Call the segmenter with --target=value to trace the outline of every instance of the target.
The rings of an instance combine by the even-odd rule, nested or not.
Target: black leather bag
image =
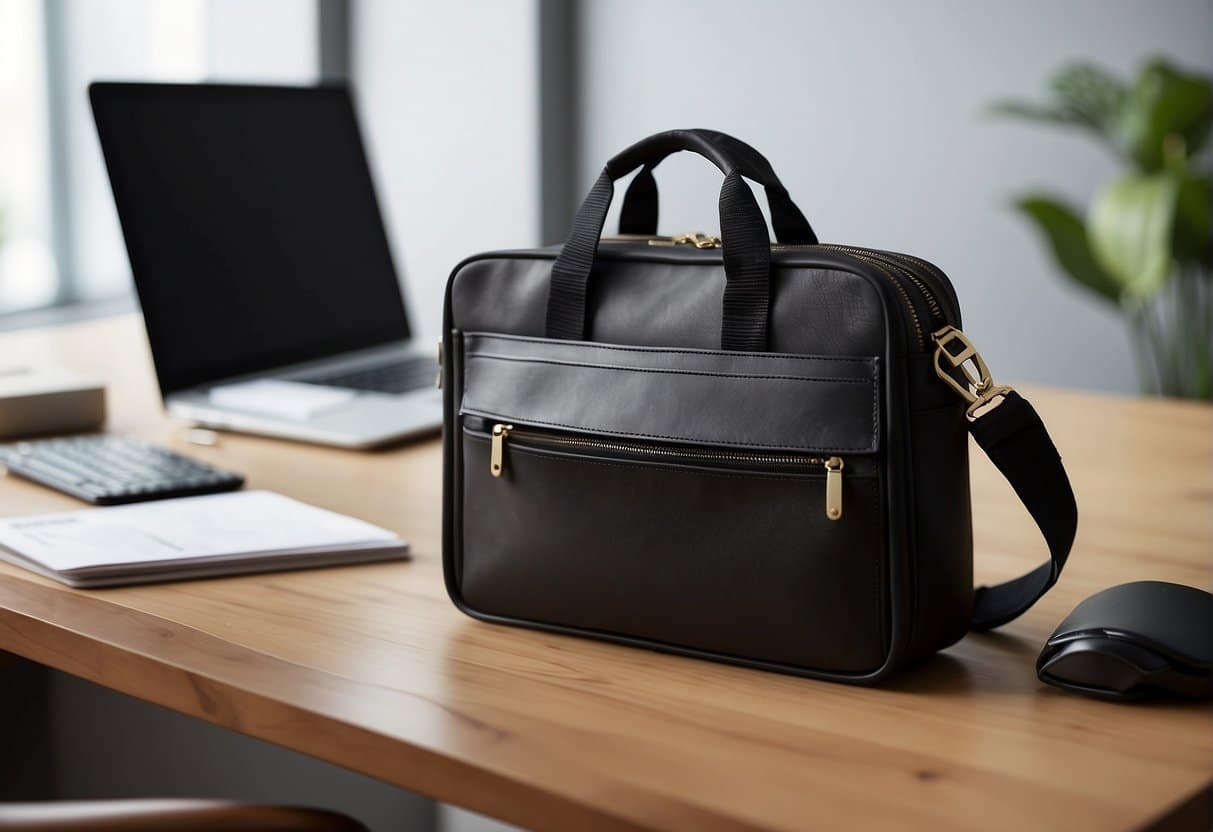
[[[969,630],[997,627],[1021,614],[1057,580],[1075,534],[1077,508],[1060,459],[1034,409],[1010,388],[996,386],[963,332],[956,294],[944,273],[919,257],[821,243],[762,155],[736,139],[710,130],[686,130],[656,134],[612,157],[586,199],[563,248],[477,254],[456,266],[446,288],[444,351],[444,568],[448,592],[458,607],[476,618],[838,681],[869,683],[957,641]],[[1018,580],[973,591],[967,435],[971,434],[1007,477],[1040,527],[1052,557]],[[653,170],[668,154],[686,150],[706,156],[725,176],[720,198],[721,237],[656,238],[657,193]],[[621,237],[600,239],[615,180],[639,168],[622,204]],[[761,209],[743,176],[765,187],[777,243],[771,243]]]

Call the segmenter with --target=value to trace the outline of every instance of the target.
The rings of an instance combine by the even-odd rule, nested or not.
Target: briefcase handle
[[[725,176],[719,201],[722,253],[726,282],[722,306],[721,347],[727,350],[766,351],[770,303],[770,237],[762,211],[743,177],[759,176],[777,183],[753,157],[742,150],[746,145],[721,133],[705,130],[673,130],[653,135],[631,146],[609,160],[575,216],[572,231],[553,266],[547,307],[546,328],[547,337],[582,341],[586,335],[586,303],[588,285],[606,215],[614,193],[614,182],[640,166],[660,161],[673,152],[692,151],[711,161]]]
[[[793,201],[767,159],[751,145],[730,135],[711,130],[695,129],[687,132],[699,133],[707,140],[727,145],[729,154],[742,165],[742,175],[764,186],[771,217],[771,223],[776,241],[786,244],[816,244],[818,239],[807,219]],[[647,161],[629,184],[621,206],[618,229],[620,234],[654,235],[658,232],[659,196],[654,170],[668,154]]]

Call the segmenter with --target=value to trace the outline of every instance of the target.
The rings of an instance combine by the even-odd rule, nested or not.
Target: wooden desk
[[[439,444],[433,441],[376,455],[228,435],[213,449],[182,445],[179,429],[162,416],[141,328],[131,317],[0,336],[0,357],[35,356],[102,373],[110,382],[111,426],[247,472],[252,487],[272,489],[395,529],[414,543],[414,562],[85,592],[0,564],[0,648],[225,727],[310,754],[421,793],[526,826],[559,829],[658,827],[681,829],[787,828],[1128,829],[1148,824],[1209,786],[1213,767],[1213,714],[1200,705],[1115,705],[1045,689],[1034,677],[1033,660],[1045,636],[1076,603],[1102,587],[1147,577],[1208,586],[1213,562],[1213,408],[1040,390],[1032,395],[1065,456],[1080,502],[1078,543],[1061,583],[1032,612],[994,635],[974,636],[887,688],[864,689],[791,678],[475,622],[459,614],[444,596],[440,560]],[[1008,487],[975,455],[974,486],[979,578],[1001,579],[1044,557],[1044,547]],[[0,515],[77,508],[73,500],[11,478],[0,480]]]

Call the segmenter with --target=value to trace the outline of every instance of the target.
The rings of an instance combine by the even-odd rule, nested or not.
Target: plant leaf
[[[1153,295],[1164,285],[1170,274],[1172,262],[1171,244],[1178,199],[1179,180],[1172,172],[1163,172],[1150,175],[1134,175],[1123,178],[1102,190],[1092,205],[1087,225],[1092,250],[1098,263],[1121,285],[1130,297],[1143,298]]]
[[[1050,100],[1044,103],[1009,100],[997,102],[988,110],[994,115],[1055,125],[1077,127],[1088,131],[1100,138],[1121,156],[1125,154],[1124,144],[1119,131],[1124,106],[1129,96],[1129,90],[1121,80],[1091,63],[1075,63],[1064,68],[1050,80]]]
[[[1123,82],[1093,64],[1076,63],[1062,69],[1050,82],[1051,99],[1043,104],[1011,99],[997,102],[989,108],[993,114],[1034,121],[1087,127],[1112,139],[1121,118],[1121,111],[1129,96],[1129,90]]]
[[[1179,136],[1189,157],[1197,155],[1203,146],[1213,120],[1213,92],[1208,78],[1183,73],[1164,61],[1155,60],[1144,68],[1126,102],[1119,122],[1118,133],[1129,154],[1143,170],[1148,172],[1160,170],[1165,163],[1164,143],[1169,136]]]
[[[1208,177],[1185,173],[1181,175],[1177,197],[1174,237],[1174,250],[1177,258],[1186,261],[1195,261],[1213,267],[1213,219],[1210,214],[1213,201],[1213,188]]]
[[[1055,258],[1068,275],[1081,285],[1113,304],[1118,304],[1122,288],[1097,262],[1089,246],[1086,228],[1080,216],[1069,207],[1053,199],[1040,195],[1031,195],[1017,201],[1016,207],[1030,219],[1049,242]]]
[[[1086,122],[1073,114],[1054,106],[1024,101],[1009,99],[993,103],[989,108],[989,112],[994,115],[1015,118],[1027,121],[1088,126]]]
[[[1111,137],[1114,127],[1120,121],[1122,109],[1129,97],[1129,91],[1124,82],[1094,64],[1084,62],[1072,64],[1058,73],[1051,82],[1052,90],[1062,110],[1068,113],[1074,118]]]

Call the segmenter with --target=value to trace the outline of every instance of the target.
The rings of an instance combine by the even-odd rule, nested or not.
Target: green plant
[[[1048,102],[1002,101],[992,108],[999,115],[1086,131],[1117,156],[1127,168],[1123,176],[1099,190],[1084,215],[1060,199],[1044,194],[1024,194],[1015,205],[1043,234],[1064,273],[1099,298],[1124,310],[1134,344],[1142,387],[1145,392],[1205,399],[1213,398],[1213,239],[1210,214],[1211,182],[1209,159],[1203,155],[1213,122],[1213,101],[1210,78],[1186,73],[1158,58],[1147,63],[1131,84],[1088,62],[1069,65],[1052,78]]]

